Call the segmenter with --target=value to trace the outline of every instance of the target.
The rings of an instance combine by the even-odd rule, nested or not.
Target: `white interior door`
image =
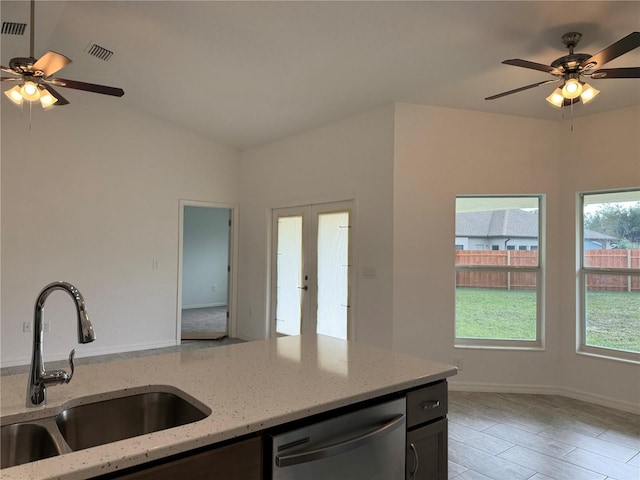
[[[278,209],[274,209],[272,217],[273,246],[272,257],[272,292],[271,301],[272,335],[295,335],[303,333],[318,333],[346,339],[352,337],[351,309],[353,276],[351,267],[353,226],[353,201],[338,202]]]

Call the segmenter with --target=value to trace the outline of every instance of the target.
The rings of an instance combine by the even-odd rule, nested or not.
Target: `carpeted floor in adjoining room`
[[[218,306],[216,307],[211,307],[187,309],[182,309],[182,324],[181,331],[183,339],[187,338],[191,339],[206,338],[219,338],[227,335],[227,320],[226,316],[227,306]]]

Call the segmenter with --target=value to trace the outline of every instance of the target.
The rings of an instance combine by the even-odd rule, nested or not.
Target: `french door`
[[[352,201],[329,203],[277,209],[272,211],[272,229],[271,328],[271,335],[296,335],[306,333],[317,333],[345,339],[352,337],[351,311],[353,274],[351,266],[354,217]]]

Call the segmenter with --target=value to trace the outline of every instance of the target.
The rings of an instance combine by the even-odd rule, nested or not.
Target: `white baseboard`
[[[640,404],[582,391],[567,387],[547,385],[496,384],[488,383],[466,382],[461,382],[453,380],[449,380],[449,390],[454,391],[483,392],[500,393],[513,393],[532,394],[557,395],[575,399],[632,413],[640,414]]]

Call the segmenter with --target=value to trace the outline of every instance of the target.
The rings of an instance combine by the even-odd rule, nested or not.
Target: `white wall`
[[[607,399],[619,399],[621,409],[640,411],[640,367],[636,364],[591,357],[575,353],[576,337],[576,242],[572,240],[577,213],[576,192],[640,186],[640,106],[581,118],[574,120],[574,131],[570,134],[568,121],[560,128],[562,152],[560,164],[561,186],[561,214],[564,221],[560,225],[560,236],[570,240],[562,243],[562,253],[560,257],[561,298],[560,320],[562,327],[562,338],[560,362],[563,384],[569,392],[588,392],[597,400],[601,397]]]
[[[2,284],[1,341],[3,366],[29,363],[32,335],[22,332],[22,323],[32,321],[34,302],[40,290],[52,280],[66,280],[76,285],[84,295],[97,337],[94,343],[77,347],[79,356],[175,344],[176,323],[179,198],[237,204],[239,170],[235,151],[126,107],[111,97],[93,96],[90,105],[78,102],[46,112],[34,107],[30,128],[28,108],[22,114],[11,106],[2,105]],[[64,358],[77,342],[72,302],[61,292],[55,292],[47,301],[44,318],[52,322],[52,332],[45,335],[45,355],[47,359]],[[152,269],[153,259],[159,259],[159,269]]]
[[[453,388],[569,394],[576,397],[605,403],[629,410],[637,410],[640,396],[638,366],[615,361],[589,358],[575,354],[575,191],[587,188],[607,188],[640,185],[638,108],[575,120],[573,134],[568,121],[554,122],[398,103],[396,107],[394,181],[394,346],[397,350],[450,363],[457,357],[462,358],[463,370],[451,380]],[[521,351],[454,348],[454,296],[453,247],[456,194],[542,193],[547,195],[545,316],[546,320],[546,345],[544,351]]]
[[[393,106],[388,107],[357,116],[268,145],[242,152],[241,157],[240,255],[238,332],[241,337],[249,339],[265,338],[268,330],[267,305],[268,287],[267,280],[267,263],[269,258],[270,208],[349,199],[356,199],[356,226],[355,233],[356,303],[354,307],[357,340],[381,346],[392,347],[392,247]],[[375,267],[377,279],[362,279],[362,266]]]
[[[368,264],[390,268],[389,248],[393,249],[392,282],[384,274],[371,284],[358,275],[358,340],[449,363],[462,357],[464,370],[450,382],[456,388],[565,394],[630,410],[636,409],[639,396],[637,366],[615,361],[590,358],[575,354],[574,253],[566,251],[575,243],[574,191],[584,188],[608,188],[640,184],[638,161],[638,109],[575,120],[573,135],[568,120],[556,122],[408,104],[396,104],[392,122],[387,108],[355,117],[242,154],[241,189],[242,202],[240,288],[240,333],[246,338],[263,338],[266,334],[267,278],[269,208],[356,196],[358,212],[358,268]],[[540,351],[454,349],[454,264],[455,198],[457,194],[492,194],[545,193],[547,201],[546,224],[545,349]],[[370,164],[366,176],[357,173],[364,159]],[[386,237],[388,220],[393,218],[393,240]],[[393,171],[389,171],[389,146],[393,148]],[[596,149],[587,139],[598,139]],[[384,197],[392,192],[393,200]]]
[[[450,383],[464,383],[471,387],[481,384],[519,387],[523,385],[555,385],[558,380],[554,366],[558,359],[560,327],[557,323],[559,304],[556,266],[560,254],[558,236],[558,156],[555,131],[558,123],[545,121],[418,105],[398,104],[396,108],[394,183],[394,295],[395,349],[452,364],[455,356],[463,359],[463,370]],[[545,313],[548,322],[546,351],[515,352],[502,350],[454,349],[455,283],[453,242],[455,234],[455,198],[457,194],[547,194],[547,307]]]
[[[229,209],[191,206],[185,206],[183,220],[183,271],[182,294],[182,308],[196,308],[227,305],[227,291],[229,258]]]
[[[77,105],[34,114],[30,131],[28,114],[2,107],[2,269],[2,366],[29,362],[32,335],[22,333],[22,323],[32,321],[33,304],[40,289],[51,280],[64,279],[76,284],[84,294],[99,340],[78,349],[84,355],[173,344],[175,336],[179,199],[240,204],[238,333],[247,340],[267,336],[267,315],[270,208],[352,198],[356,200],[357,303],[355,307],[358,340],[449,363],[461,356],[464,370],[452,380],[453,387],[562,393],[632,409],[640,396],[638,366],[575,354],[575,191],[640,185],[639,108],[574,119],[574,132],[570,134],[568,121],[552,122],[408,104],[385,107],[240,154],[106,99],[97,101],[100,107]],[[528,352],[453,348],[454,289],[453,252],[455,194],[465,193],[547,193],[546,350]],[[70,301],[60,292],[50,296],[45,315],[54,325],[45,342],[47,358],[63,358],[76,342]],[[362,279],[362,266],[376,267],[377,280]],[[160,269],[152,270],[152,259],[160,259]]]

